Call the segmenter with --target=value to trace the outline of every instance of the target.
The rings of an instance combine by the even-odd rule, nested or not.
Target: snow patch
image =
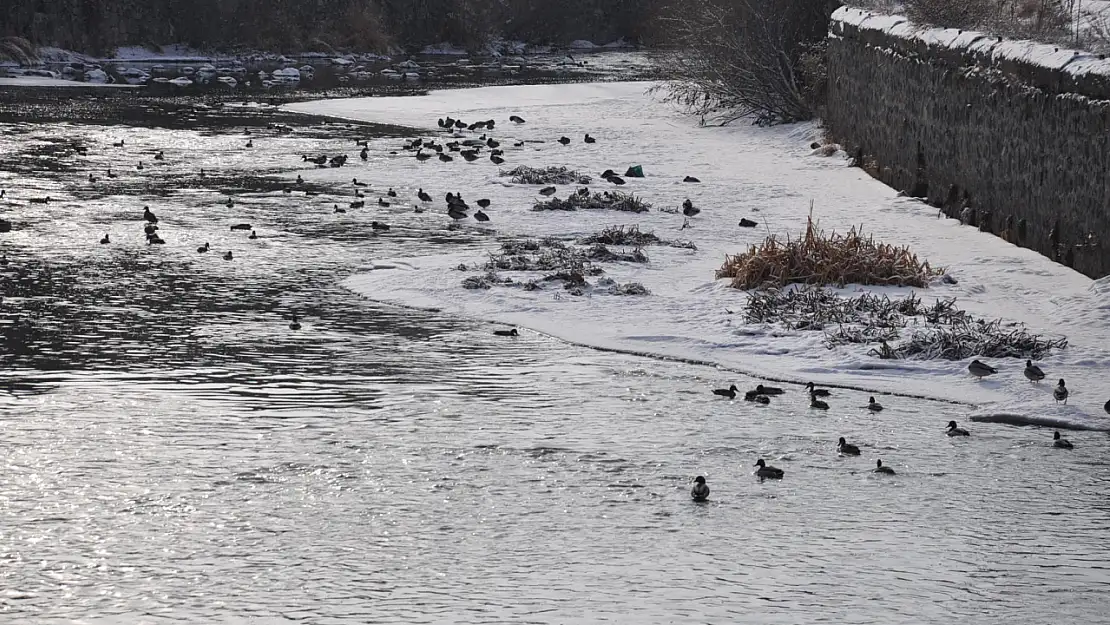
[[[811,156],[810,142],[819,130],[811,124],[766,129],[744,125],[722,128],[707,127],[646,95],[650,82],[497,87],[436,91],[420,97],[387,97],[295,103],[288,110],[426,129],[429,135],[440,136],[436,121],[446,110],[462,120],[496,119],[497,135],[506,149],[508,163],[536,167],[562,165],[591,174],[641,163],[651,176],[627,179],[623,188],[656,205],[643,214],[583,211],[556,214],[530,211],[538,186],[508,184],[487,161],[442,163],[399,157],[378,162],[367,174],[369,184],[399,188],[411,197],[420,185],[437,199],[426,216],[448,222],[441,199],[447,191],[460,191],[469,199],[490,198],[489,224],[471,223],[464,228],[494,229],[499,237],[575,239],[613,225],[636,225],[667,240],[692,240],[697,249],[647,245],[648,263],[605,263],[606,276],[620,283],[641,282],[651,296],[604,296],[600,288],[579,296],[546,282],[537,290],[498,286],[484,290],[461,289],[462,278],[479,273],[457,270],[458,265],[480,266],[499,245],[493,236],[483,249],[409,258],[379,259],[374,269],[347,279],[345,286],[376,300],[518,325],[575,343],[616,350],[711,363],[770,379],[827,384],[977,404],[976,416],[1012,414],[1028,419],[1052,419],[1062,427],[1103,428],[1110,424],[1101,407],[1110,396],[1104,381],[1110,377],[1110,306],[1105,301],[1110,281],[1093,281],[1040,255],[937,215],[935,209],[908,200],[847,163],[842,151],[825,158]],[[1024,359],[990,359],[1000,373],[980,382],[968,374],[966,361],[890,361],[868,356],[866,346],[825,347],[823,333],[743,323],[747,295],[713,278],[724,257],[744,250],[769,234],[797,236],[803,230],[812,199],[821,228],[842,232],[862,223],[877,240],[908,247],[935,266],[945,266],[960,282],[915,291],[924,300],[954,297],[962,308],[979,317],[1025,324],[1032,332],[1068,337],[1071,345],[1038,363],[1052,379],[1065,377],[1073,393],[1067,405],[1053,402],[1050,383],[1032,384],[1023,377]],[[840,291],[847,296],[868,292],[902,298],[911,290],[850,285]],[[687,197],[703,212],[688,220],[673,212]],[[551,137],[581,137],[588,131],[598,143],[558,145]],[[349,174],[315,169],[310,174],[337,184],[349,179]],[[540,275],[505,271],[501,274],[520,282]],[[397,147],[395,138],[375,144],[383,153]],[[759,222],[758,228],[738,228],[741,216]],[[523,116],[529,123],[518,126],[507,124],[509,115]],[[700,184],[682,183],[686,175],[698,176]],[[573,186],[560,186],[558,197],[574,191]],[[603,190],[605,183],[595,180],[590,189]]]

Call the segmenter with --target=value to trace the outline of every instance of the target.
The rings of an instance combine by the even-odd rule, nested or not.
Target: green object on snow
[[[642,166],[638,165],[630,166],[626,172],[624,177],[633,177],[640,178],[644,177]]]

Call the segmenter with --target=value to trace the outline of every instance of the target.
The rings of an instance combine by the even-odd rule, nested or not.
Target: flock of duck
[[[758,384],[755,389],[744,392],[744,400],[769,405],[771,397],[784,394],[784,389]],[[810,408],[827,411],[829,404],[818,398],[831,396],[831,391],[816,387],[812,381],[805,386],[810,398]],[[781,469],[767,464],[761,457],[755,464],[756,469],[754,473],[761,481],[767,479],[782,479],[786,473]],[[969,372],[979,379],[998,373],[998,369],[975,358],[968,366]],[[710,491],[705,476],[697,476],[690,495],[696,502],[703,502],[708,499]],[[1023,375],[1034,384],[1047,377],[1041,368],[1027,360]],[[858,446],[848,443],[844,437],[840,437],[836,449],[839,454],[847,456],[859,456],[861,452]],[[971,432],[961,427],[954,420],[948,422],[945,432],[948,437],[969,437]],[[1070,392],[1061,378],[1052,393],[1057,403],[1066,403]],[[734,400],[740,391],[734,384],[726,389],[713,389],[712,394]],[[1073,449],[1073,444],[1055,431],[1053,435],[1053,448]],[[891,467],[883,465],[881,458],[876,460],[876,465],[872,473],[894,476],[895,472]],[[870,396],[867,408],[873,412],[880,412],[884,408]],[[1105,411],[1110,415],[1110,400],[1104,406]]]

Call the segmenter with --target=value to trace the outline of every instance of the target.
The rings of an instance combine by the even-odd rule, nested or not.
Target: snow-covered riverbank
[[[704,128],[646,94],[647,82],[489,88],[433,92],[423,97],[337,100],[290,105],[296,111],[427,128],[426,137],[441,135],[435,120],[449,115],[466,120],[496,119],[494,135],[507,150],[505,167],[562,165],[593,175],[593,190],[614,189],[596,174],[642,164],[645,176],[622,186],[655,206],[647,213],[531,211],[538,186],[508,184],[489,160],[420,163],[407,155],[372,159],[368,168],[356,163],[354,174],[370,183],[401,188],[411,195],[421,186],[435,198],[434,211],[444,213],[443,194],[457,190],[469,201],[489,197],[491,222],[476,227],[492,228],[501,236],[578,238],[611,225],[635,224],[664,238],[693,241],[698,250],[656,246],[645,248],[649,264],[606,264],[607,275],[619,282],[638,281],[651,290],[651,296],[569,295],[556,289],[463,290],[458,266],[487,260],[473,253],[367,261],[367,273],[350,278],[347,286],[373,299],[411,306],[429,307],[530,328],[576,343],[708,362],[773,379],[852,386],[882,392],[934,397],[974,404],[976,416],[1010,414],[1080,427],[1110,428],[1103,406],[1110,397],[1110,279],[1094,281],[1037,254],[938,216],[936,209],[902,197],[837,156],[814,156],[808,144],[819,134],[814,126]],[[981,317],[1025,323],[1032,332],[1067,336],[1071,345],[1040,362],[1049,379],[1037,386],[1027,382],[1018,359],[992,360],[1001,372],[981,382],[967,375],[967,362],[878,360],[859,345],[826,349],[822,333],[743,324],[740,314],[747,295],[712,277],[726,254],[737,253],[771,233],[796,236],[802,232],[811,202],[822,229],[843,232],[859,224],[879,241],[906,246],[959,280],[957,284],[938,284],[918,294],[923,298],[956,297],[959,306]],[[687,197],[703,211],[684,228],[682,215],[657,210],[678,207]],[[1067,406],[1053,402],[1052,386],[1062,376],[1073,391]],[[351,169],[310,171],[313,176],[350,179]],[[398,149],[395,140],[370,143],[376,154]],[[757,228],[739,228],[741,217],[759,222]],[[515,113],[528,123],[516,127],[506,121]],[[910,289],[880,289],[883,293],[906,294]],[[582,142],[585,132],[597,138],[595,145]],[[573,139],[566,147],[554,141],[564,135]],[[889,397],[887,405],[913,400]],[[729,375],[722,371],[719,382],[727,386]],[[560,198],[575,187],[559,187]],[[702,182],[683,183],[688,174]],[[850,286],[847,291],[879,290]]]

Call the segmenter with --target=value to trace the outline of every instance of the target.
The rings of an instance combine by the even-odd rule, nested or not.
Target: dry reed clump
[[[605,192],[589,194],[575,193],[564,199],[553,197],[545,201],[536,201],[531,210],[535,211],[556,210],[570,211],[581,210],[600,210],[604,209],[638,213],[647,212],[652,205],[631,194],[605,191]]]
[[[536,168],[525,166],[519,166],[511,170],[499,170],[499,176],[511,176],[510,183],[519,184],[551,185],[588,184],[592,181],[590,176],[581,174],[564,166],[551,166],[544,168]]]
[[[733,288],[744,289],[800,283],[845,285],[850,283],[879,285],[927,287],[930,280],[940,272],[931,268],[927,261],[921,261],[908,248],[875,242],[872,237],[864,237],[859,229],[853,228],[845,235],[834,233],[825,235],[809,217],[805,234],[802,238],[781,241],[774,235],[770,235],[759,245],[754,245],[745,253],[727,256],[724,264],[716,273],[716,278],[731,278]]]

